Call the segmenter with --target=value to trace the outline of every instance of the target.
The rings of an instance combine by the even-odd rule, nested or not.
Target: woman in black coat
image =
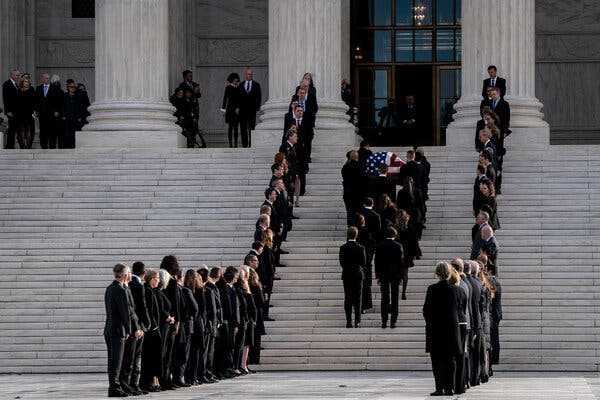
[[[274,275],[275,271],[276,255],[273,249],[273,233],[271,229],[267,229],[263,234],[262,245],[263,243],[263,250],[259,257],[259,267],[257,272],[259,276],[259,280],[263,283],[262,287],[267,300],[265,305],[264,312],[265,318],[268,318],[268,306],[273,289]]]
[[[64,96],[63,110],[62,117],[64,123],[62,136],[59,139],[59,147],[65,149],[74,149],[76,145],[75,132],[80,130],[84,123],[86,111],[83,100],[77,92],[77,85],[70,79],[67,83],[67,91]]]
[[[347,225],[350,226],[354,223],[355,216],[360,208],[362,193],[361,185],[362,183],[362,176],[358,160],[358,152],[354,150],[347,153],[347,160],[342,168],[341,173],[343,181],[343,198],[347,215]]]
[[[17,140],[21,149],[31,149],[33,144],[35,133],[35,128],[33,115],[36,105],[36,98],[35,91],[32,90],[30,81],[26,80],[21,80],[19,84],[19,88],[15,103],[15,120],[17,128]]]
[[[207,339],[205,327],[206,325],[206,313],[204,289],[204,284],[199,274],[193,270],[188,270],[185,277],[184,285],[191,290],[198,307],[198,312],[194,319],[194,327],[191,342],[190,355],[185,374],[185,381],[192,385],[198,385],[204,377],[206,373],[206,343]]]
[[[247,319],[245,339],[240,365],[240,372],[247,374],[251,373],[248,367],[248,362],[250,349],[254,347],[256,342],[256,324],[258,316],[258,312],[252,291],[249,282],[249,272],[250,268],[245,272],[244,281],[242,284],[245,302],[246,302],[246,309]]]
[[[140,386],[145,390],[149,392],[156,392],[160,391],[159,378],[162,374],[162,363],[161,359],[162,351],[162,342],[160,332],[160,324],[162,318],[166,318],[157,294],[160,290],[158,287],[160,278],[157,270],[147,270],[145,278],[144,291],[150,324],[144,335],[144,344],[142,347],[142,366],[140,382]]]
[[[175,323],[175,319],[172,313],[172,304],[166,294],[165,291],[171,278],[171,276],[166,270],[162,269],[159,272],[159,286],[152,290],[154,290],[159,308],[159,313],[160,317],[159,322],[159,330],[161,338],[161,377],[164,377],[165,373],[165,369],[170,360],[166,359],[168,355],[167,348],[168,335],[171,330],[172,325]]]
[[[248,364],[260,364],[261,336],[266,334],[263,317],[265,306],[265,298],[259,277],[256,271],[250,268],[250,273],[249,284],[253,299],[256,311],[256,322],[254,326],[254,343],[250,348],[250,352],[248,356]],[[248,372],[253,372],[249,369],[248,367]]]
[[[454,358],[463,354],[461,343],[458,312],[459,306],[458,290],[456,286],[450,284],[449,280],[451,266],[445,262],[440,262],[436,268],[436,275],[439,279],[438,283],[433,284],[428,287],[425,302],[423,308],[423,314],[426,324],[426,352],[430,353],[436,390],[432,395],[451,395],[455,387],[455,376],[451,372],[450,366]]]
[[[244,269],[240,269],[238,279],[233,286],[236,294],[239,307],[239,326],[234,340],[233,355],[233,366],[236,372],[243,373],[241,370],[242,358],[246,344],[246,339],[247,327],[249,319],[248,311],[248,307],[245,294],[244,281],[246,278],[246,286],[247,284],[247,277],[245,278],[246,273]]]
[[[238,147],[239,124],[240,114],[241,95],[239,86],[240,78],[237,73],[232,73],[228,76],[223,99],[221,111],[225,113],[225,121],[228,125],[228,131],[229,147]]]

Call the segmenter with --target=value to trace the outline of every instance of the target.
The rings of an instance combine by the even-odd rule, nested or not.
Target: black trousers
[[[388,319],[388,316],[391,316],[391,323],[395,325],[398,315],[399,293],[399,284],[401,282],[397,279],[387,280],[389,279],[380,279],[380,287],[382,299],[381,300],[381,311],[382,323],[387,323]]]
[[[307,158],[307,161],[310,162],[311,160],[312,148],[312,144],[314,137],[314,132],[311,136],[310,134],[305,141],[305,154]]]
[[[134,374],[135,364],[139,353],[139,365],[141,368],[141,354],[143,338],[139,339],[130,336],[125,342],[123,359],[120,377],[120,382],[122,387],[126,387],[137,386],[131,384]],[[140,370],[138,368],[136,376],[136,379],[139,379]]]
[[[246,117],[242,116],[240,119],[240,132],[242,144],[243,147],[246,148],[251,146],[251,139],[252,121]]]
[[[456,370],[455,383],[454,388],[455,392],[463,392],[466,385],[465,382],[465,367],[466,365],[465,360],[467,356],[466,352],[456,358]],[[465,325],[459,325],[460,331],[461,348],[464,350],[468,339],[468,331]]]
[[[8,124],[6,131],[7,140],[5,144],[5,149],[13,149],[15,148],[16,140],[17,122],[15,118],[13,117],[7,117],[7,126]]]
[[[229,123],[228,130],[228,135],[229,147],[238,147],[238,141],[239,123],[236,121],[237,122]]]
[[[480,384],[480,368],[482,356],[481,352],[482,342],[481,333],[479,330],[475,332],[472,332],[472,336],[476,337],[472,340],[472,344],[470,350],[470,361],[471,365],[470,376],[470,382],[471,386],[475,386]]]
[[[39,135],[40,145],[42,149],[55,148],[56,146],[56,135],[54,132],[54,119],[51,115],[43,114],[39,114]],[[51,137],[54,136],[54,147],[50,147]]]
[[[367,310],[373,308],[372,297],[372,262],[374,254],[374,249],[371,247],[365,247],[366,255],[366,264],[364,267],[363,272],[364,280],[363,278],[362,299],[362,310]]]
[[[238,328],[235,337],[233,357],[233,369],[240,369],[242,357],[243,349],[245,346],[247,323],[243,321]]]
[[[359,196],[351,194],[344,194],[343,198],[346,210],[347,216],[347,225],[352,226],[355,222],[357,213],[359,209],[360,205],[360,200]]]
[[[302,173],[297,176],[299,176],[300,186],[299,194],[300,196],[304,196],[306,191],[306,174],[304,173]]]
[[[450,355],[430,353],[431,358],[432,368],[434,378],[436,391],[444,391],[448,392],[454,390],[456,369],[456,359]]]
[[[205,356],[206,354],[206,373],[208,374],[215,375],[215,346],[217,338],[215,334],[210,333],[207,338]]]
[[[499,336],[499,322],[495,322],[492,318],[490,326],[491,353],[490,365],[497,365],[499,362],[500,347]]]
[[[107,348],[108,357],[107,358],[108,363],[107,370],[110,389],[119,388],[121,387],[119,380],[123,358],[126,338],[115,336],[104,335]]]
[[[163,342],[163,364],[162,369],[163,375],[161,378],[161,384],[167,384],[171,382],[173,373],[172,369],[173,353],[175,341],[175,323],[170,325],[165,325],[164,331]]]
[[[186,367],[185,376],[186,382],[191,383],[205,376],[206,368],[206,345],[207,337],[202,331],[198,334],[194,334],[191,339],[191,345],[189,353],[189,359]]]
[[[463,387],[467,387],[470,383],[471,369],[471,350],[469,344],[470,339],[471,341],[471,331],[472,330],[468,329],[466,335],[466,341],[467,341],[464,354],[463,365]]]
[[[146,332],[144,336],[144,343],[142,346],[142,366],[140,382],[142,386],[148,386],[152,385],[153,378],[162,376],[162,341],[159,329],[154,329],[156,330]]]
[[[181,329],[180,329],[178,334],[175,340],[175,348],[173,354],[173,379],[178,382],[184,379],[186,368],[189,358],[191,346],[191,335]]]
[[[235,328],[228,325],[228,323],[224,323],[220,328],[216,342],[214,359],[215,357],[215,374],[219,375],[222,374],[229,369],[232,369],[234,364],[233,359],[233,353],[235,341]]]
[[[347,323],[352,324],[352,311],[354,310],[355,317],[354,319],[355,323],[359,323],[361,321],[362,299],[362,294],[363,278],[361,274],[360,276],[345,278],[343,279],[344,295],[344,307]]]

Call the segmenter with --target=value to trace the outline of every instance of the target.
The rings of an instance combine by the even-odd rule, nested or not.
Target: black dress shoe
[[[444,392],[442,391],[437,391],[436,389],[436,391],[430,394],[430,396],[444,396]]]
[[[278,263],[277,268],[284,268],[287,266],[284,264],[279,264]]]
[[[395,323],[391,323],[390,326],[391,329],[395,329],[396,327],[396,323],[394,322]]]
[[[265,319],[264,317],[264,321],[268,321],[271,322],[276,320],[270,317],[266,317]]]
[[[402,298],[401,296],[402,300],[407,300],[406,294],[402,294]]]
[[[445,390],[444,393],[445,396],[452,396],[454,395],[453,390]]]
[[[114,388],[108,390],[108,397],[127,397],[129,396],[127,392],[124,391],[120,388]]]
[[[280,249],[279,251],[279,255],[280,254],[286,255],[284,254],[290,254],[289,251],[287,251]]]
[[[347,322],[346,324],[346,328],[352,328],[352,323],[351,322]]]
[[[382,322],[382,329],[386,329],[387,327],[387,322]]]
[[[467,392],[463,389],[464,390],[456,390],[454,394],[459,395],[466,393]]]
[[[360,322],[355,322],[354,327],[356,328],[360,328],[361,326]]]
[[[149,394],[149,392],[145,390],[138,386],[137,386],[133,388],[135,389],[135,390],[139,392],[140,392],[141,395],[145,395]]]
[[[294,215],[293,216],[292,214],[291,219],[298,219],[300,218]]]

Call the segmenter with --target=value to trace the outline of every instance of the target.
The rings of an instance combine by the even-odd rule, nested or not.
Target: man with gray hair
[[[474,261],[466,261],[464,266],[469,265],[470,274],[465,278],[471,286],[471,315],[472,319],[471,328],[471,337],[469,341],[470,345],[469,349],[470,367],[470,386],[476,386],[480,384],[480,375],[481,351],[480,353],[481,343],[482,326],[481,319],[481,311],[483,307],[484,300],[483,295],[483,288],[481,283],[477,277],[479,270],[479,264]],[[467,270],[465,267],[465,275]]]
[[[129,302],[125,285],[130,281],[131,275],[129,267],[123,264],[117,264],[113,269],[114,280],[107,288],[105,292],[105,297],[106,319],[104,331],[104,336],[107,347],[108,357],[108,374],[109,382],[108,397],[126,397],[129,393],[123,389],[119,380],[123,358],[126,339],[133,336],[137,339],[143,337],[143,332],[138,326],[138,321],[134,311],[134,307]]]
[[[14,149],[15,145],[16,123],[16,105],[18,93],[18,86],[21,75],[21,73],[17,68],[10,71],[9,79],[4,82],[2,86],[2,92],[4,108],[4,111],[8,119],[8,127],[6,131],[7,139],[4,147],[7,149]]]
[[[423,314],[426,324],[426,352],[430,353],[433,373],[435,381],[435,392],[431,393],[432,396],[454,395],[456,368],[456,358],[460,358],[463,352],[461,344],[459,326],[458,288],[452,285],[448,280],[450,276],[450,265],[446,262],[437,263],[435,274],[440,281],[428,287],[425,302],[423,308]]]

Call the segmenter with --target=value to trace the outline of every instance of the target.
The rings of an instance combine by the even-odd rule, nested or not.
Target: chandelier
[[[424,5],[417,5],[413,7],[413,11],[415,23],[417,25],[422,25],[422,24],[426,17],[426,13],[427,7]]]

